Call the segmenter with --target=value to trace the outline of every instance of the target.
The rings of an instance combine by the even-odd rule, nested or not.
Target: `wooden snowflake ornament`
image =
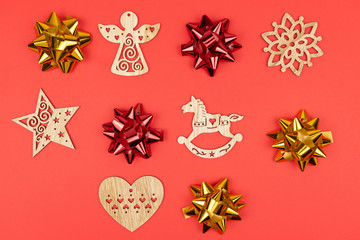
[[[122,178],[118,177],[111,177],[104,179],[99,188],[99,196],[101,204],[111,217],[128,230],[132,232],[139,228],[141,226],[153,216],[160,206],[163,200],[164,194],[164,189],[161,182],[158,178],[151,176],[144,176],[139,178],[132,184],[130,184]]]
[[[262,34],[263,39],[270,45],[264,48],[264,52],[269,52],[270,54],[267,65],[270,67],[281,65],[281,71],[285,72],[288,67],[295,75],[300,76],[305,64],[310,67],[314,64],[310,61],[314,58],[322,56],[323,52],[317,44],[317,43],[323,39],[315,34],[318,24],[317,22],[303,23],[304,17],[301,16],[296,22],[288,13],[285,13],[280,24],[273,22],[274,30]]]
[[[79,107],[72,107],[62,108],[56,109],[52,104],[45,94],[41,88],[38,99],[35,113],[24,116],[19,118],[13,119],[13,121],[29,130],[33,132],[33,157],[37,154],[43,149],[52,141],[70,148],[75,149],[65,126],[73,116]]]
[[[244,117],[237,114],[230,114],[229,116],[218,114],[213,114],[207,113],[205,106],[201,100],[196,98],[192,96],[190,102],[182,107],[183,113],[192,112],[194,113],[192,124],[193,130],[188,138],[181,136],[177,139],[179,144],[185,144],[189,151],[190,151],[197,156],[204,158],[215,158],[223,156],[227,153],[235,146],[236,142],[240,142],[243,138],[242,134],[238,133],[234,135],[230,131],[230,126],[231,122],[235,122],[240,120]],[[214,133],[218,132],[225,137],[231,138],[231,140],[221,147],[214,149],[205,149],[195,146],[191,141],[199,135],[203,133]]]
[[[115,25],[104,25],[100,24],[98,25],[100,32],[105,39],[113,43],[118,43],[120,45],[111,69],[112,73],[125,76],[137,76],[145,73],[149,70],[139,44],[148,42],[156,36],[160,28],[160,23],[154,24],[156,25],[145,24],[136,30],[134,29],[137,25],[138,21],[136,14],[128,10],[127,12],[123,13],[120,20],[122,26],[124,30]]]

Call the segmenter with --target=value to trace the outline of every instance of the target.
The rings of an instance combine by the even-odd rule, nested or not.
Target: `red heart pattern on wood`
[[[152,217],[155,212],[157,211],[161,204],[164,196],[164,191],[162,183],[158,178],[151,176],[143,176],[138,179],[131,185],[125,180],[119,177],[111,177],[107,178],[100,184],[99,191],[99,196],[101,204],[111,217],[124,227],[133,232],[141,226]],[[118,203],[109,205],[112,199],[116,199]],[[122,199],[118,199],[120,195]]]

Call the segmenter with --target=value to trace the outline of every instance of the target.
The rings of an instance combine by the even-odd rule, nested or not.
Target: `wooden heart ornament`
[[[151,176],[145,176],[138,178],[132,185],[122,178],[118,177],[110,177],[103,180],[99,188],[99,195],[100,201],[105,210],[109,213],[109,215],[125,228],[132,232],[134,231],[144,224],[157,211],[161,204],[164,196],[164,190],[163,185],[158,178]]]

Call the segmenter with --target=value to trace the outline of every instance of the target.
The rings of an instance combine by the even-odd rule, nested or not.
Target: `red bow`
[[[134,157],[136,153],[145,158],[149,158],[151,154],[149,143],[151,143],[163,140],[163,131],[151,128],[150,125],[152,119],[152,115],[143,113],[142,105],[138,103],[135,107],[131,107],[128,112],[117,109],[114,109],[115,113],[115,119],[111,122],[103,124],[104,130],[103,134],[112,139],[112,141],[108,150],[108,151],[117,155],[123,152],[129,164],[133,162]]]
[[[237,36],[226,32],[230,21],[226,18],[214,24],[206,15],[203,15],[200,25],[196,24],[187,24],[188,31],[191,37],[191,41],[181,46],[182,55],[191,55],[196,57],[194,66],[196,70],[201,67],[205,67],[208,69],[210,76],[214,76],[215,71],[221,58],[222,59],[230,61],[235,61],[232,52],[242,47],[241,45],[235,42]]]

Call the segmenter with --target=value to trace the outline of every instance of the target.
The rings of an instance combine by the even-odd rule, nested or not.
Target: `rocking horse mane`
[[[200,99],[196,99],[196,101],[198,105],[198,106],[201,110],[202,115],[206,115],[207,111],[206,113],[206,108],[202,101]]]

